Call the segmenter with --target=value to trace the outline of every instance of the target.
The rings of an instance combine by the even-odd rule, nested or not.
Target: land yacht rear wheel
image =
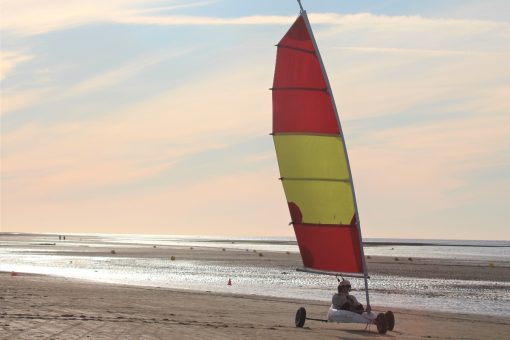
[[[392,331],[394,328],[395,324],[395,320],[394,315],[392,311],[387,311],[385,314],[386,321],[387,325],[387,329],[390,331]]]

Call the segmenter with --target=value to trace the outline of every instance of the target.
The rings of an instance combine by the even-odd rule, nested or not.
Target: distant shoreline
[[[283,236],[273,237],[278,239],[271,240],[272,237],[254,236],[241,237],[237,236],[183,235],[132,234],[70,233],[31,233],[9,232],[0,232],[0,236],[22,236],[31,237],[38,236],[63,235],[77,237],[84,237],[99,236],[108,238],[125,237],[139,237],[143,240],[150,240],[157,241],[158,238],[165,239],[173,239],[192,242],[207,243],[227,242],[234,243],[246,243],[264,245],[287,245],[298,246],[293,236]],[[510,248],[510,240],[465,240],[443,239],[417,239],[367,238],[363,241],[363,245],[368,247],[391,246],[427,246],[450,247],[471,247],[494,248]],[[282,238],[290,238],[286,241]],[[489,243],[498,243],[496,244],[487,244]]]

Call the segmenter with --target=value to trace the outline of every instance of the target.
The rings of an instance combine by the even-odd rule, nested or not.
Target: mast
[[[344,154],[346,159],[352,192],[352,196],[355,208],[356,224],[359,237],[359,242],[363,271],[367,306],[367,310],[370,311],[371,309],[369,297],[368,282],[368,272],[364,253],[360,223],[358,209],[355,192],[352,174],[347,149],[346,142],[341,125],[337,108],[327,73],[326,72],[322,58],[309,21],[307,15],[306,10],[304,10],[301,4],[301,0],[297,0],[300,7],[300,12],[303,17],[306,26],[311,38],[317,57],[319,61],[323,76],[326,83],[328,93],[331,99],[336,118],[340,132],[340,136],[343,141]]]
[[[301,13],[305,11],[304,10],[301,3],[301,0],[297,0],[298,4],[300,8],[300,11]]]

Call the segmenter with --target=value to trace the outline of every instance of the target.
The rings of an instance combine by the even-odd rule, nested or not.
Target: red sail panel
[[[279,45],[283,45],[307,50],[310,51],[314,51],[314,47],[304,20],[303,16],[300,15],[282,39],[280,40]]]
[[[275,89],[291,87],[303,88],[315,91],[327,92],[326,84],[322,75],[320,64],[316,56],[313,52],[307,52],[288,47],[283,47],[282,45],[278,45],[276,65],[273,86]]]
[[[357,228],[352,226],[316,225],[312,225],[294,224],[294,229],[302,259],[305,267],[319,270],[336,272],[363,273],[363,267],[360,255],[360,245],[358,232]]]
[[[284,132],[321,133],[338,135],[339,131],[330,97],[326,92],[322,92],[301,90],[289,91],[282,90],[280,91],[273,91],[273,133]]]

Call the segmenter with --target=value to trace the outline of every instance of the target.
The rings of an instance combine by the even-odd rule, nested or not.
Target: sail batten
[[[304,10],[277,45],[277,53],[272,95],[273,99],[273,136],[280,172],[280,177],[287,201],[291,218],[304,266],[310,270],[330,272],[362,273],[366,276],[357,211],[348,158],[338,115],[326,73]]]
[[[350,183],[350,179],[346,179],[326,178],[309,178],[289,177],[281,177],[280,180],[295,181],[322,181],[329,182],[327,181],[336,182],[341,182]]]
[[[315,87],[292,87],[288,86],[286,87],[274,87],[269,89],[272,91],[286,90],[291,91],[316,91],[327,92],[327,88]]]
[[[283,44],[277,44],[276,46],[280,48],[285,48],[290,49],[296,51],[313,54],[315,54],[315,50],[311,50],[297,47],[285,45]]]

